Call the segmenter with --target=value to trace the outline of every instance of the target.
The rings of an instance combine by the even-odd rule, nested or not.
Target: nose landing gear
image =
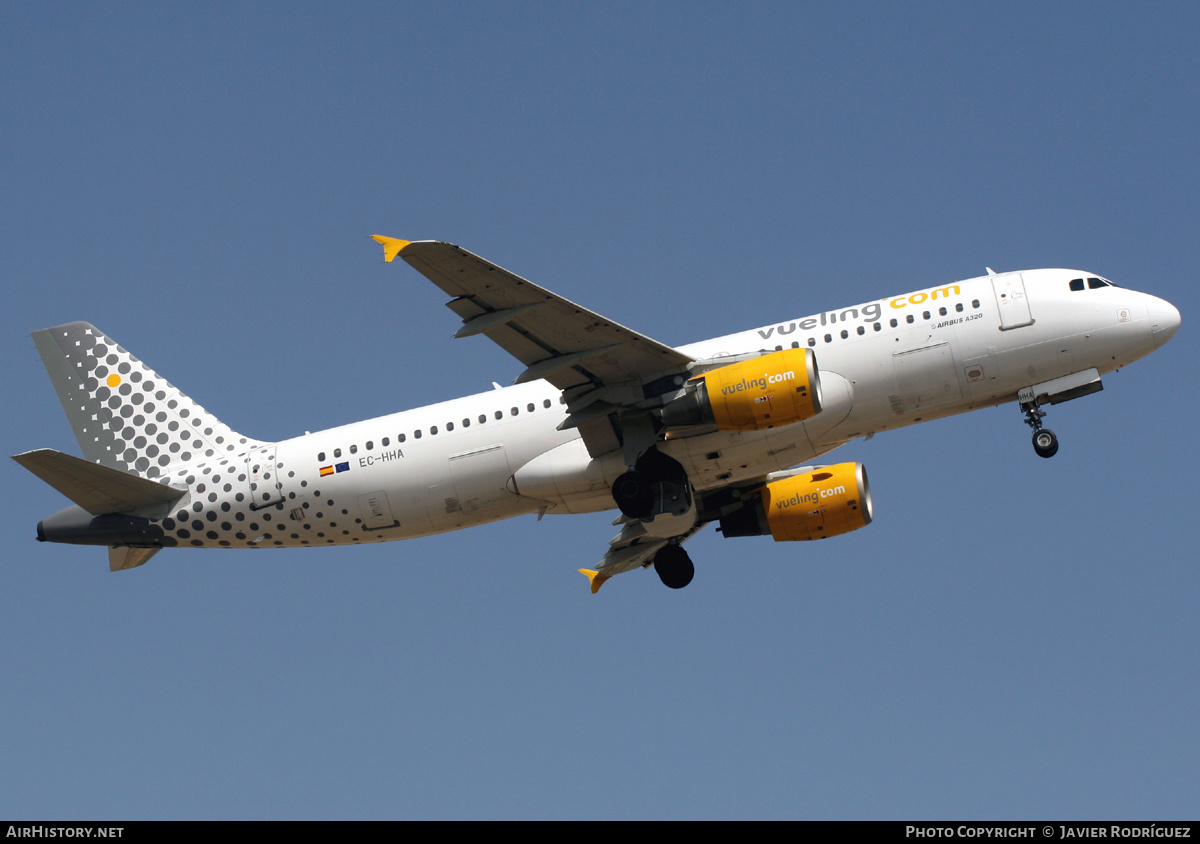
[[[1042,427],[1042,420],[1046,413],[1039,408],[1043,404],[1057,404],[1097,392],[1104,389],[1096,367],[1037,384],[1021,388],[1017,395],[1020,406],[1026,417],[1025,421],[1033,430],[1033,444],[1035,452],[1042,458],[1054,457],[1058,450],[1058,440],[1053,432]]]
[[[618,477],[612,487],[612,496],[620,511],[630,519],[649,520],[661,513],[680,515],[688,511],[692,502],[686,473],[678,462],[651,446],[636,462],[636,467]]]
[[[1024,412],[1026,417],[1025,422],[1033,429],[1032,442],[1036,454],[1043,458],[1049,458],[1055,455],[1059,448],[1058,440],[1054,432],[1042,427],[1042,420],[1046,414],[1040,409],[1035,401],[1021,402],[1021,408]]]

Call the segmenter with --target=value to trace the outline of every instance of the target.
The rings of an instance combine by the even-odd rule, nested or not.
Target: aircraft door
[[[1000,318],[1000,330],[1007,330],[1034,324],[1021,272],[999,274],[991,277]]]
[[[247,456],[247,474],[250,490],[251,509],[262,509],[283,501],[284,497],[279,469],[277,461],[277,447],[272,445],[253,449]]]

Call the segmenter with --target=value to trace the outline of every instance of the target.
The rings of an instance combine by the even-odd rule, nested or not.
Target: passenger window
[[[799,347],[799,342],[794,340],[791,344],[791,348],[796,349],[800,348]]]
[[[832,336],[830,334],[826,334],[825,336],[824,334],[824,341],[829,344],[832,340]]]
[[[980,301],[977,299],[973,300],[972,301],[972,309],[976,309],[980,308]]]
[[[841,339],[847,339],[849,335],[848,331],[844,329],[840,332]]]
[[[860,336],[865,334],[865,327],[860,325],[857,329],[857,332]]]
[[[894,328],[898,327],[898,323],[897,319],[893,318],[891,319],[890,320],[890,327]]]
[[[406,434],[402,433],[398,435],[397,440],[400,444],[406,441]]]
[[[336,448],[333,453],[335,459],[341,457],[341,448]]]
[[[324,452],[322,452],[318,454],[318,462],[324,462],[326,458],[326,456]]]
[[[513,416],[517,416],[519,413],[519,409],[515,406],[510,409],[510,414]]]
[[[532,403],[528,403],[527,406],[527,411],[530,412],[534,412],[536,406]]]
[[[478,417],[478,422],[483,425],[486,421],[486,417],[487,418],[485,414],[480,414]]]
[[[367,441],[366,445],[365,446],[368,451],[372,450],[373,448],[373,441]]]
[[[881,323],[877,322],[876,321],[873,325],[874,331],[878,332],[881,331],[882,327]]]
[[[808,346],[812,347],[816,345],[816,339],[812,337],[810,337],[807,342]]]
[[[421,429],[416,429],[414,432],[414,437],[415,439],[419,439],[422,437],[422,433]]]
[[[354,444],[350,446],[349,450],[350,454],[356,454],[357,452],[357,446],[358,445]]]
[[[543,402],[543,407],[548,409],[549,408],[550,408],[552,403],[549,399],[545,399]]]
[[[462,421],[462,425],[464,428],[469,426],[471,424],[469,418],[464,418]]]
[[[446,425],[446,429],[448,432],[454,430],[454,423],[449,421]]]
[[[1074,279],[1069,282],[1069,287],[1071,291],[1082,291],[1084,288],[1084,281],[1081,277],[1077,279]]]
[[[915,322],[915,320],[914,316],[910,314],[911,315],[907,315],[906,320],[907,323],[911,324]]]
[[[932,317],[929,311],[924,311],[923,314],[923,319],[928,320]]]
[[[496,410],[494,415],[496,420],[501,420],[503,417],[502,411],[498,410]]]
[[[431,435],[436,435],[438,432],[438,427],[436,426],[431,426],[430,431]]]
[[[962,303],[957,303],[955,307],[956,312],[962,312],[964,309]]]
[[[942,316],[946,316],[948,312],[947,311],[946,307],[941,307],[939,310],[939,314]]]
[[[382,447],[387,447],[390,443],[390,438],[386,437],[384,437],[381,442]]]

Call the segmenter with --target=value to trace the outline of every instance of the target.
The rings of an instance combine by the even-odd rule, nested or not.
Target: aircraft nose
[[[1173,337],[1181,324],[1181,316],[1177,308],[1164,300],[1153,297],[1147,308],[1148,315],[1150,320],[1152,337],[1156,348],[1160,347]]]

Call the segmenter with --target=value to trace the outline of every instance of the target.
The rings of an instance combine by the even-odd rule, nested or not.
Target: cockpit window
[[[1110,281],[1099,277],[1088,277],[1086,280],[1086,285],[1088,289],[1096,289],[1114,286]],[[1069,287],[1071,291],[1081,291],[1085,289],[1085,280],[1082,278],[1072,279],[1069,283]]]

